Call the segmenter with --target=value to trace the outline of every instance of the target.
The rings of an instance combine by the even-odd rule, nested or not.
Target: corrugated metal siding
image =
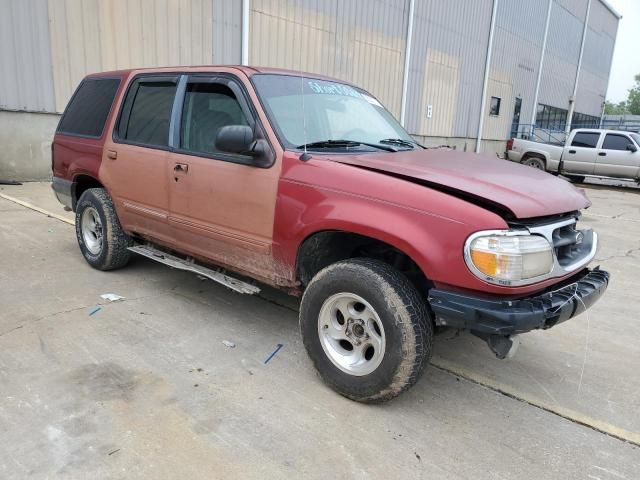
[[[497,14],[489,85],[488,89],[484,137],[488,139],[504,139],[511,129],[516,96],[522,99],[520,122],[524,124],[530,123],[533,106],[535,88],[544,33],[548,0],[510,0],[500,2]],[[500,116],[489,116],[489,103],[492,95],[501,98]]]
[[[483,77],[492,7],[492,0],[483,0],[471,2],[464,0],[425,0],[416,2],[413,39],[407,102],[407,127],[410,133],[426,136],[451,137],[474,137],[478,121]],[[427,118],[428,105],[432,106],[432,118]]]
[[[408,0],[252,0],[249,63],[301,70],[329,75],[358,84],[378,97],[393,114],[399,115],[401,99],[403,67],[408,9]]]
[[[567,109],[570,96],[572,95],[577,65],[579,57],[584,21],[587,5],[587,0],[555,0],[552,8],[547,47],[540,90],[539,103]]]
[[[49,0],[49,12],[51,27],[51,39],[56,101],[56,109],[61,112],[76,85],[87,73],[124,68],[169,65],[210,64],[218,61],[213,51],[220,53],[220,62],[237,60],[240,37],[232,34],[239,28],[239,9],[221,0]],[[226,42],[221,41],[214,47],[214,25],[222,26]],[[214,23],[214,11],[221,16]]]
[[[0,0],[0,108],[39,111],[61,112],[78,82],[86,73],[122,68],[162,65],[226,63],[239,63],[241,54],[241,0]],[[400,109],[406,32],[410,0],[253,0],[250,21],[250,63],[298,69],[330,75],[357,83],[375,94],[398,117]],[[407,104],[407,128],[412,133],[425,136],[474,138],[477,128],[492,4],[493,0],[416,0],[413,47],[410,65]],[[547,0],[501,0],[499,4],[487,103],[492,95],[502,97],[500,117],[487,117],[485,138],[504,138],[509,130],[515,97],[522,98],[521,124],[531,119],[532,100],[544,26]],[[554,0],[539,102],[567,109],[573,86],[587,0]],[[576,107],[577,112],[597,115],[606,90],[618,20],[599,0],[593,0]],[[427,119],[427,106],[432,105],[432,117]]]
[[[585,47],[576,101],[576,111],[592,115],[600,115],[607,90],[610,70],[618,24],[617,19],[601,2],[593,0],[589,20],[589,27],[585,43]]]
[[[53,111],[55,106],[49,42],[49,29],[46,0],[0,0],[0,108],[12,110],[41,111]]]

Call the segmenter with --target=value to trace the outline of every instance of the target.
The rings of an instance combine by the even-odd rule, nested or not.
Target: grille
[[[579,212],[574,212],[567,214],[529,220],[520,220],[508,223],[512,229],[526,229],[532,234],[542,235],[553,245],[555,255],[554,268],[549,276],[561,276],[585,266],[594,258],[597,246],[597,235],[590,229],[578,229]]]
[[[593,234],[592,230],[578,230],[576,222],[574,224],[563,226],[554,230],[552,234],[552,242],[558,263],[564,268],[579,262],[591,253],[593,241]]]

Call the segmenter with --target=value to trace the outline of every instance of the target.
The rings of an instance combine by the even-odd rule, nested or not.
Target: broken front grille
[[[510,227],[516,229],[526,228],[532,234],[544,236],[554,247],[554,267],[549,277],[563,276],[587,265],[595,256],[597,248],[597,234],[590,229],[578,229],[579,211],[559,216],[527,221],[517,221],[510,223]]]

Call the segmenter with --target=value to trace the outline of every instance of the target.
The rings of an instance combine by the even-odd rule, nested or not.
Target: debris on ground
[[[227,340],[223,340],[222,343],[227,347],[231,348],[235,348],[236,346],[236,344],[232,342]]]
[[[265,365],[269,363],[276,354],[282,349],[283,345],[284,344],[277,344],[276,348],[269,356],[264,362]]]
[[[101,298],[110,302],[114,302],[121,301],[125,299],[125,297],[112,293],[106,293],[99,296],[101,297]]]
[[[90,313],[89,311],[89,316],[92,316],[101,310],[101,307],[98,307],[94,308]]]

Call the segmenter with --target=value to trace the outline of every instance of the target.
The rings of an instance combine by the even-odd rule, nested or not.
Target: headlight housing
[[[490,283],[505,285],[518,285],[535,282],[537,278],[548,275],[554,269],[554,260],[553,247],[545,237],[538,235],[533,235],[526,231],[522,232],[507,230],[491,232],[480,232],[473,235],[467,240],[465,247],[465,259],[470,270],[478,277]]]

